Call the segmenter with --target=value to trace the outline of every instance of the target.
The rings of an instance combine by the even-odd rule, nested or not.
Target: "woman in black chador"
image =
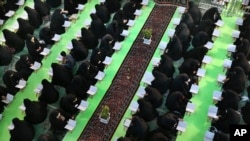
[[[95,49],[98,45],[98,38],[96,38],[95,34],[90,30],[85,28],[84,26],[81,30],[82,38],[81,36],[80,41],[89,49]]]
[[[92,18],[91,24],[89,28],[89,30],[91,30],[98,39],[102,37],[106,34],[106,28],[103,22],[96,14],[92,13],[90,14],[91,20]]]
[[[11,50],[12,53],[17,53],[22,51],[25,45],[25,44],[24,40],[19,37],[16,33],[11,31],[7,29],[4,29],[3,31],[4,39],[5,37],[7,47]]]
[[[66,19],[65,17],[66,11],[65,11],[62,9],[56,9],[52,15],[51,18],[50,26],[50,30],[52,33],[61,34],[65,33],[65,27],[63,27],[63,25]]]
[[[77,98],[78,97],[72,94],[67,94],[67,95],[61,98],[60,103],[60,107],[67,112],[73,115],[74,115],[80,110],[76,107],[78,107],[81,101],[81,99]]]
[[[35,130],[31,123],[29,123],[29,122],[25,120],[21,120],[17,118],[15,118],[12,120],[13,126],[14,124],[14,129],[13,129],[9,131],[10,133],[10,141],[20,141],[20,138],[23,141],[32,141],[35,135]]]
[[[47,79],[43,79],[42,82],[43,90],[42,88],[41,95],[39,97],[39,101],[50,104],[55,103],[59,98],[59,93],[56,89],[53,84],[48,81]]]
[[[72,72],[67,68],[62,65],[56,63],[52,63],[53,76],[52,79],[52,84],[61,86],[65,88],[69,85],[73,77]]]
[[[24,119],[33,124],[38,124],[42,122],[46,119],[47,115],[47,104],[39,101],[32,101],[28,99],[24,99],[24,106],[26,107],[25,111],[25,115]]]
[[[0,45],[0,66],[5,66],[10,64],[12,60],[12,53],[10,52],[11,51],[6,48]]]
[[[44,17],[50,15],[50,7],[42,0],[34,0],[35,3],[34,4],[35,10],[39,13],[41,17]]]
[[[34,28],[30,23],[28,20],[25,20],[21,18],[19,18],[17,19],[19,26],[19,28],[17,32],[16,31],[17,35],[18,35],[23,39],[25,39],[27,34],[33,35],[34,29]]]
[[[36,37],[30,34],[29,33],[26,37],[26,45],[28,49],[29,54],[30,54],[35,61],[40,62],[41,62],[42,58],[43,60],[43,55],[39,54],[43,51],[44,47],[44,45],[40,44],[40,43]]]
[[[24,9],[28,14],[29,21],[31,25],[35,28],[38,28],[42,23],[43,22],[42,19],[41,15],[34,9],[30,8],[31,7],[26,6]]]
[[[110,19],[110,14],[105,5],[101,4],[96,4],[95,7],[96,11],[96,15],[101,19],[103,23],[107,23]]]

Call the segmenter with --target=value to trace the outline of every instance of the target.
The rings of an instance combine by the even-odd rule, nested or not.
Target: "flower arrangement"
[[[150,39],[152,35],[152,29],[150,28],[145,28],[147,29],[143,29],[142,32],[144,38],[146,39]]]
[[[109,110],[110,110],[108,106],[106,105],[105,104],[102,108],[101,115],[100,113],[100,118],[107,119],[109,118],[110,114]]]

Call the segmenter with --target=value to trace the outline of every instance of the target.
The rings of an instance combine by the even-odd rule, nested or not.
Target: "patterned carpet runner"
[[[143,44],[142,34],[141,31],[131,47],[129,52],[126,57],[111,85],[107,91],[103,99],[86,126],[79,137],[78,141],[110,141],[111,138],[122,117],[129,105],[139,85],[141,79],[161,39],[175,11],[176,7],[174,6],[158,6],[156,4],[149,16],[142,29],[148,28],[152,28],[153,32],[152,41],[150,45]],[[100,115],[102,105],[106,105],[110,106],[111,116],[110,120],[108,124],[104,124],[99,121],[99,113]]]

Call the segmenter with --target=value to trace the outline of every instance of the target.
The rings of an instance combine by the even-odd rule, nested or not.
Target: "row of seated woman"
[[[36,28],[35,27],[33,22],[32,22],[36,17],[40,17],[42,15],[47,15],[41,13],[45,13],[49,14],[50,13],[50,9],[46,4],[41,1],[36,1],[34,4],[36,9],[32,9],[28,7],[25,7],[25,10],[28,14],[29,20],[21,19],[23,18],[18,18],[17,21],[19,25],[19,29],[15,32],[16,31],[11,31],[8,29],[3,29],[3,31],[4,37],[6,41],[4,45],[0,47],[0,54],[1,62],[0,66],[4,66],[9,65],[12,60],[13,55],[17,53],[22,53],[23,49],[27,46],[27,51],[28,49],[29,54],[21,55],[20,59],[16,62],[15,66],[15,70],[7,70],[2,77],[5,87],[1,85],[1,100],[6,99],[7,92],[13,95],[14,95],[20,90],[15,87],[15,86],[18,82],[18,81],[22,79],[27,80],[30,75],[33,71],[30,67],[34,62],[36,60],[40,62],[41,62],[43,56],[39,54],[46,45],[45,44],[41,44],[33,35],[34,32]],[[1,113],[2,113],[4,109],[4,105],[2,102],[1,104]],[[39,24],[39,27],[42,23],[42,20]]]
[[[43,11],[39,12],[44,12],[43,10],[45,10],[47,14],[43,16],[48,16],[50,13],[50,8],[46,4],[39,0],[39,4],[35,3],[35,10],[28,7],[24,7],[29,16],[29,20],[25,20],[20,18],[18,19],[19,27],[17,33],[9,31],[8,29],[4,29],[4,34],[6,41],[7,48],[3,47],[5,49],[11,47],[14,49],[8,49],[14,53],[22,52],[24,46],[23,42],[25,42],[29,54],[24,54],[20,56],[20,60],[17,61],[15,65],[15,70],[9,70],[3,74],[3,81],[6,87],[1,86],[1,100],[6,99],[6,94],[10,93],[14,95],[20,90],[14,87],[20,79],[28,80],[29,77],[33,70],[29,68],[34,64],[34,61],[42,62],[43,56],[40,54],[44,47],[47,47],[48,45],[40,42],[33,34],[36,28],[39,28],[42,24],[41,13],[38,13],[39,9]],[[10,129],[11,139],[9,140],[19,140],[24,136],[23,140],[31,141],[34,138],[35,132],[33,125],[41,124],[47,118],[48,110],[48,104],[54,103],[58,100],[60,95],[58,91],[52,83],[45,79],[42,82],[43,88],[39,96],[39,101],[30,101],[28,98],[23,101],[25,108],[25,115],[24,120],[20,120],[16,118],[13,121],[14,129]],[[51,139],[56,140],[53,134],[46,133],[37,138],[40,140],[47,140]],[[64,105],[67,110],[67,102],[68,101],[64,102],[68,98],[61,98],[65,100],[61,100],[60,105]],[[1,114],[6,107],[8,106],[1,101]],[[9,45],[14,43],[16,45]],[[33,24],[37,22],[39,24]],[[8,56],[8,54],[4,56]],[[50,119],[53,120],[53,118]]]
[[[26,108],[25,113],[26,113],[25,120],[33,124],[38,124],[44,121],[48,115],[49,119],[50,127],[53,131],[66,131],[64,127],[69,119],[74,119],[79,111],[77,108],[82,100],[87,100],[88,96],[87,91],[91,85],[95,85],[98,80],[94,79],[98,71],[104,69],[104,64],[100,63],[104,60],[105,56],[112,56],[114,42],[123,40],[124,38],[120,40],[114,37],[117,33],[118,23],[116,19],[123,25],[131,18],[124,16],[124,14],[133,10],[133,14],[136,8],[136,2],[128,2],[123,6],[123,10],[120,10],[120,6],[113,12],[114,16],[112,22],[109,24],[105,25],[103,21],[99,18],[98,13],[104,14],[106,11],[99,11],[98,6],[105,10],[105,3],[96,5],[96,14],[91,14],[92,21],[90,26],[87,30],[84,26],[81,30],[82,36],[78,39],[72,39],[73,48],[68,55],[63,50],[60,54],[63,58],[60,64],[56,63],[52,63],[51,66],[53,73],[51,82],[45,79],[41,81],[43,88],[39,96],[38,101],[34,101],[30,102],[39,105],[46,104],[42,106],[33,106],[25,105]],[[16,64],[16,68],[23,68],[18,71],[14,71],[10,70],[5,73],[3,78],[6,86],[5,91],[12,91],[14,95],[19,90],[14,87],[17,81],[25,77],[21,72],[21,70],[29,70],[34,60],[39,61],[43,59],[39,59],[40,54],[33,55],[29,54],[21,55],[20,59]],[[26,44],[28,49],[35,51],[43,46],[47,46],[51,43],[44,41],[46,42],[41,45],[38,38],[33,35],[28,34],[29,40],[26,40]],[[60,107],[49,113],[46,109],[48,104],[52,104],[58,101],[60,96]],[[62,96],[54,86],[59,86],[65,89],[65,92]],[[79,67],[75,73],[72,71],[76,64],[80,64]],[[38,115],[41,120],[37,121],[38,118],[33,119],[33,117],[37,117]],[[57,9],[50,18],[52,19]],[[41,112],[38,107],[44,109]],[[90,60],[86,59],[90,55]],[[65,15],[66,18],[71,15]],[[43,116],[39,116],[43,112]],[[101,36],[102,31],[104,34]],[[107,22],[111,19],[109,18]],[[27,80],[29,75],[27,75]],[[124,10],[127,9],[127,12]]]
[[[176,127],[178,121],[182,119],[185,114],[186,105],[192,97],[192,93],[189,92],[191,85],[194,83],[198,84],[198,79],[196,75],[197,70],[201,67],[203,57],[209,50],[203,46],[209,41],[213,42],[212,39],[212,34],[215,27],[215,23],[220,19],[221,19],[220,14],[217,8],[208,9],[202,16],[200,9],[193,2],[189,2],[189,6],[186,12],[182,15],[181,22],[176,28],[176,32],[173,38],[171,38],[163,55],[161,55],[161,60],[158,66],[154,68],[152,73],[155,78],[151,83],[153,85],[145,87],[146,94],[143,99],[138,99],[139,110],[133,115],[131,125],[128,129],[125,137],[119,137],[119,141],[125,141],[133,140],[140,141],[151,140],[149,141],[160,140],[169,141],[175,137],[177,132]],[[249,101],[241,110],[241,115],[239,111],[239,103],[241,98],[241,94],[246,88],[247,77],[242,68],[236,65],[237,63],[233,63],[232,68],[228,74],[225,82],[222,87],[223,91],[222,96],[222,100],[216,104],[219,110],[218,114],[219,116],[218,120],[213,121],[211,131],[215,133],[214,141],[225,140],[229,140],[229,126],[232,124],[240,124],[240,116],[244,119],[245,124],[249,124],[249,116],[246,112],[249,108]],[[166,93],[168,93],[165,103],[165,105],[169,111],[162,115],[159,115],[156,108],[161,107],[163,103],[163,98]],[[157,127],[152,129],[150,127],[148,123],[154,120],[157,120]],[[249,52],[249,42],[246,46],[247,52]],[[179,63],[181,64],[174,68],[174,63]],[[236,47],[241,50],[242,44]],[[244,68],[249,66],[248,62]],[[175,78],[173,74],[177,74]]]

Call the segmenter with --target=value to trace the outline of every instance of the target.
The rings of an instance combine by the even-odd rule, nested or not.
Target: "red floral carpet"
[[[188,3],[189,0],[154,0],[155,3],[161,5],[171,5],[182,6],[186,7]]]
[[[143,44],[141,31],[138,36],[134,42],[129,52],[119,70],[110,87],[107,91],[103,99],[90,120],[83,131],[78,140],[79,141],[110,141],[111,138],[122,117],[129,105],[139,85],[141,79],[161,39],[175,11],[176,7],[174,6],[159,6],[155,5],[153,9],[143,27],[143,29],[151,27],[153,31],[152,41],[150,45]],[[110,107],[111,115],[111,119],[107,125],[99,122],[99,114],[101,110],[102,105],[107,105]]]

